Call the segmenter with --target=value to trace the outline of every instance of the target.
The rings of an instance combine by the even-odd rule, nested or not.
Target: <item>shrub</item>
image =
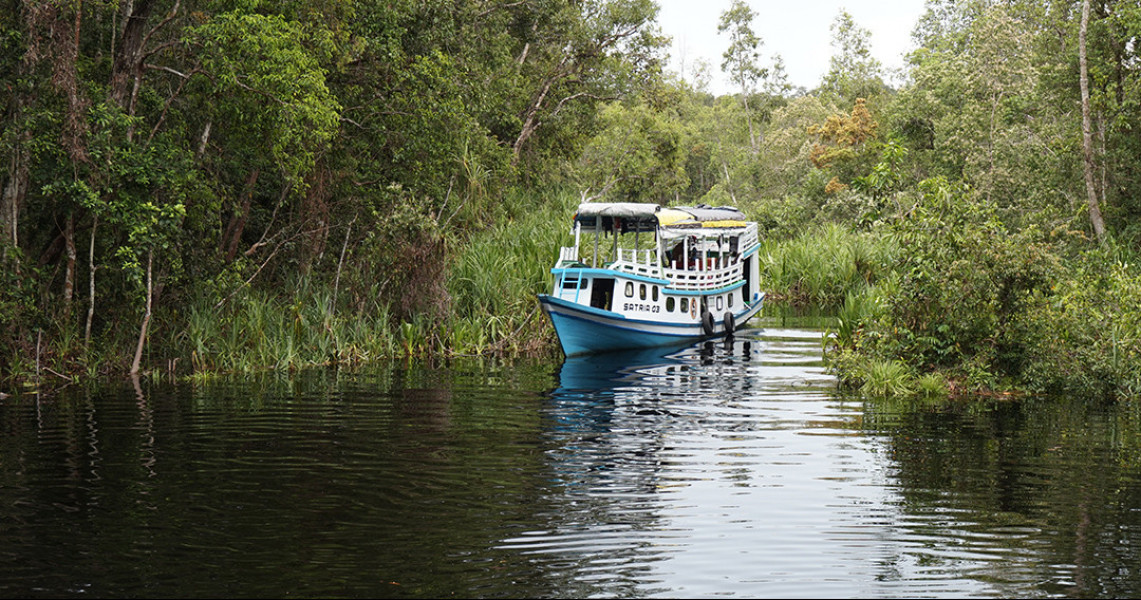
[[[1052,296],[1040,298],[1023,317],[1020,326],[1026,333],[1026,379],[1030,388],[1039,391],[1106,397],[1133,397],[1141,392],[1141,313],[1136,308],[1141,305],[1141,275],[1130,264],[1110,260],[1091,252],[1082,261],[1083,267],[1076,277],[1060,282]]]
[[[912,210],[895,221],[883,235],[891,235],[902,250],[895,266],[897,272],[890,293],[882,293],[884,308],[863,318],[861,334],[845,341],[858,359],[838,353],[836,367],[842,378],[866,380],[867,376],[859,365],[904,359],[919,374],[939,372],[956,381],[959,388],[970,389],[1020,387],[1025,380],[1029,351],[1047,320],[1032,321],[1025,315],[1051,295],[1066,274],[1059,253],[1040,231],[1031,228],[1012,233],[999,221],[994,212],[942,181],[925,181],[923,197]]]

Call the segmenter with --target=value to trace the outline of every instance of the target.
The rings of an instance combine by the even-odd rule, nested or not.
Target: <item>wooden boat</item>
[[[552,293],[538,295],[541,306],[550,319],[566,356],[686,343],[733,333],[760,311],[764,298],[759,282],[757,224],[748,221],[737,208],[704,206],[670,208],[651,203],[611,203],[589,202],[580,205],[573,221],[574,246],[563,247],[551,272],[554,277]]]

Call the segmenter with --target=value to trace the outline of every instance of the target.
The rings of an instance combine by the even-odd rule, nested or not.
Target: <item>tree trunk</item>
[[[1095,169],[1093,150],[1088,74],[1087,49],[1086,40],[1090,9],[1090,0],[1083,0],[1082,7],[1082,15],[1079,33],[1079,55],[1083,145],[1084,173],[1090,219],[1095,234],[1099,241],[1103,241],[1105,237],[1105,227],[1100,209],[1098,196],[1095,184]]]
[[[18,231],[20,210],[24,204],[28,189],[31,154],[25,147],[31,137],[25,118],[26,108],[34,103],[37,91],[20,82],[28,81],[42,55],[36,44],[30,44],[23,59],[17,62],[15,81],[6,83],[10,92],[10,104],[5,119],[5,127],[13,131],[13,144],[7,178],[0,196],[0,238],[10,241],[12,247],[19,247]],[[37,39],[37,12],[29,0],[23,10],[25,34],[29,40]]]
[[[70,320],[72,309],[77,261],[77,255],[75,243],[75,219],[74,210],[69,212],[65,222],[64,239],[66,256],[65,275],[63,295],[65,319]]]
[[[91,331],[95,307],[96,288],[95,283],[95,276],[96,270],[94,256],[95,258],[95,246],[96,234],[98,223],[98,214],[93,215],[93,222],[90,237],[88,262],[89,274],[89,297],[84,339],[85,348],[89,348],[90,344]]]
[[[19,212],[26,196],[29,178],[28,154],[23,148],[26,132],[21,131],[12,154],[7,181],[0,196],[0,225],[3,229],[0,237],[10,243],[12,247],[17,247],[19,241],[18,234]]]
[[[759,150],[748,101],[749,92],[742,85],[742,102],[748,126],[750,141],[750,149],[752,154],[757,154]]]
[[[130,115],[134,113],[130,101],[131,92],[135,86],[136,80],[141,77],[145,38],[144,34],[148,19],[154,8],[155,0],[126,0],[122,6],[123,25],[118,47],[115,54],[111,72],[109,98]]]
[[[537,129],[540,123],[539,118],[539,114],[548,93],[555,80],[553,78],[546,81],[533,101],[526,112],[523,125],[519,134],[512,148],[512,166],[517,165],[520,159],[523,145]]]
[[[232,262],[235,258],[240,241],[244,232],[244,228],[250,209],[255,186],[260,174],[260,169],[254,169],[247,178],[241,206],[237,210],[231,217],[222,238],[222,249],[226,263]]]
[[[153,250],[148,250],[147,263],[146,288],[146,301],[144,317],[141,326],[134,359],[130,371],[130,375],[137,375],[140,369],[141,357],[146,340],[152,312],[153,284],[152,274],[153,256]]]

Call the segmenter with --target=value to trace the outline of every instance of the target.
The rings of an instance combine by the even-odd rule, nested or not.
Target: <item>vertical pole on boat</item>
[[[599,240],[601,233],[601,216],[596,216],[595,219],[594,244],[594,253],[591,266],[597,268],[598,264]]]
[[[639,264],[639,251],[640,247],[639,242],[640,227],[640,223],[636,222],[635,223],[634,250],[633,255],[633,259],[635,264]]]
[[[579,257],[579,253],[581,228],[581,223],[576,220],[574,230],[574,239],[575,257],[576,261]]]
[[[612,228],[614,237],[612,251],[611,256],[610,254],[611,261],[619,261],[618,251],[619,231],[620,220],[619,222],[617,218],[612,218]]]
[[[635,237],[634,239],[635,243],[634,245],[636,252],[639,248],[639,239],[640,229],[636,224],[635,229]]]
[[[663,240],[661,234],[660,227],[655,227],[654,232],[655,254],[655,263],[660,269],[663,262]]]

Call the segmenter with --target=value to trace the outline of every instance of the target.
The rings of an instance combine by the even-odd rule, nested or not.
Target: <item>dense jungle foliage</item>
[[[840,313],[827,353],[844,383],[877,393],[938,394],[960,391],[1063,391],[1125,398],[1141,392],[1141,280],[1137,268],[1141,216],[1141,4],[1134,0],[929,0],[903,73],[888,73],[870,54],[870,34],[843,11],[832,18],[833,54],[830,69],[813,90],[789,86],[779,54],[753,32],[757,13],[738,0],[722,13],[718,32],[730,42],[723,62],[678,74],[664,70],[668,42],[656,26],[657,5],[649,0],[0,0],[0,159],[0,392],[113,373],[190,374],[349,362],[396,356],[504,355],[558,353],[533,296],[546,288],[547,267],[567,235],[566,217],[581,198],[738,205],[764,228],[764,270],[773,302],[832,306]],[[734,83],[734,94],[709,93],[709,73],[717,67]]]

